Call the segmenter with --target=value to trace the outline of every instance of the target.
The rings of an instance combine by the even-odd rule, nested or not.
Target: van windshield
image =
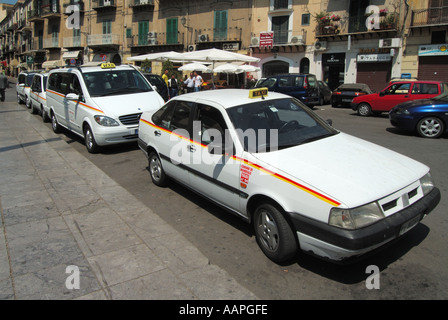
[[[100,71],[83,73],[83,77],[88,90],[91,97],[97,97],[115,95],[129,94],[153,91],[152,87],[147,82],[139,72],[135,70],[109,70],[105,71]]]

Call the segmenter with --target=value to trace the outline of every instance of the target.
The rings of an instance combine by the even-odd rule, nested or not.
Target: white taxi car
[[[33,78],[31,85],[30,98],[30,104],[31,112],[34,114],[41,112],[42,117],[45,122],[49,119],[48,114],[48,110],[46,104],[46,85],[48,77],[48,73],[36,73]]]
[[[182,95],[171,100],[158,111],[143,113],[140,119],[139,146],[148,157],[151,178],[156,185],[164,186],[170,177],[253,224],[257,241],[263,252],[275,262],[282,262],[294,256],[298,249],[333,261],[348,262],[397,238],[419,223],[440,201],[440,191],[434,186],[428,167],[416,161],[392,151],[336,130],[297,100],[282,94],[269,92],[265,88],[253,90],[218,90]]]
[[[97,152],[101,146],[137,141],[139,120],[140,116],[143,111],[157,110],[163,105],[164,101],[142,74],[132,66],[128,65],[117,66],[112,63],[104,63],[99,66],[72,67],[50,70],[48,78],[46,95],[47,111],[51,119],[53,131],[59,133],[63,127],[85,138],[86,149],[91,153]]]

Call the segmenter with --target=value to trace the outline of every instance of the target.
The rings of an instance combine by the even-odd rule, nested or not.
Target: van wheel
[[[41,113],[43,121],[44,122],[48,122],[50,119],[48,115],[45,111],[45,110],[41,104]]]
[[[362,103],[358,105],[357,109],[358,115],[363,116],[370,116],[372,112],[370,105],[366,103]]]
[[[297,252],[298,247],[294,234],[284,216],[281,209],[274,205],[268,202],[266,202],[258,206],[254,214],[254,229],[257,242],[261,249],[268,258],[277,263],[280,263],[292,258]]]
[[[87,149],[89,153],[97,153],[99,149],[99,147],[96,142],[92,131],[89,125],[85,125],[84,129],[84,133],[85,143]]]
[[[51,116],[51,121],[52,129],[54,133],[60,133],[62,131],[62,127],[58,124],[58,122],[54,113],[52,111]]]
[[[149,158],[149,170],[151,178],[154,184],[160,187],[165,187],[168,183],[168,179],[165,173],[163,168],[159,157],[156,152],[152,151],[149,155],[148,160]]]

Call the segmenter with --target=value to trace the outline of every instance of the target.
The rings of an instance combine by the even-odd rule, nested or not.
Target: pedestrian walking
[[[201,76],[195,71],[194,74],[195,78],[194,85],[194,91],[197,92],[201,90],[201,87],[203,83],[203,80]]]
[[[185,80],[184,83],[185,84],[187,85],[187,93],[193,92],[194,90],[194,85],[195,81],[194,81],[195,79],[193,75],[193,72],[191,72],[190,75],[190,77]]]
[[[0,75],[0,88],[1,100],[2,102],[5,101],[5,89],[8,88],[8,79],[5,75],[4,72],[1,72]]]
[[[178,95],[178,89],[179,89],[177,80],[174,74],[173,74],[168,82],[169,82],[169,90],[170,98],[172,98]]]

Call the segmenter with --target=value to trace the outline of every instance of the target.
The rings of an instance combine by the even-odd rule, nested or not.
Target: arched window
[[[273,75],[284,74],[288,74],[289,72],[289,65],[287,62],[281,61],[275,60],[277,61],[270,61],[264,64],[263,65],[262,77],[268,77]]]
[[[307,74],[309,73],[309,69],[310,63],[309,59],[305,57],[306,58],[302,58],[300,62],[300,73]]]

